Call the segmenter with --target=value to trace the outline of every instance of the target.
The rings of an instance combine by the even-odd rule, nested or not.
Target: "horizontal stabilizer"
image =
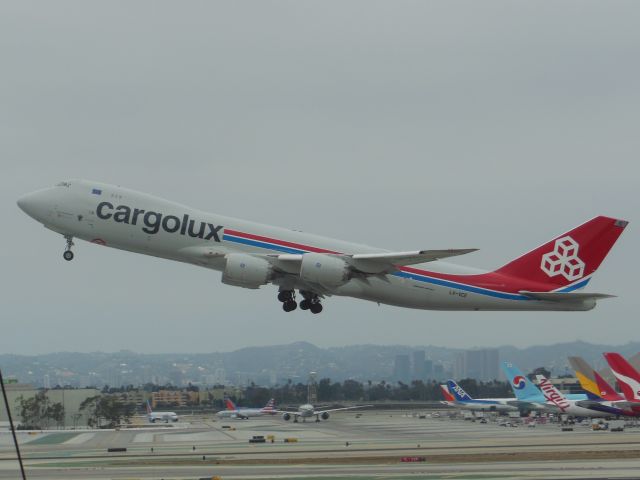
[[[596,300],[615,297],[614,295],[598,293],[580,292],[540,292],[520,291],[519,293],[533,299],[546,301],[559,302],[581,302],[591,300]]]

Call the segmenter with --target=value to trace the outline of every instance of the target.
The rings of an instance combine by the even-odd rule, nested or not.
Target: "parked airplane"
[[[502,367],[508,381],[516,397],[520,403],[520,408],[523,409],[529,408],[530,410],[549,411],[557,411],[555,407],[548,406],[546,397],[537,386],[530,381],[516,366],[509,362],[503,362]],[[584,394],[568,394],[566,397],[572,400],[586,400],[589,398]]]
[[[570,364],[576,373],[576,377],[584,390],[596,396],[608,401],[616,401],[623,400],[623,397],[600,376],[598,372],[591,367],[583,358],[573,356],[568,358]]]
[[[293,422],[298,423],[298,418],[302,418],[303,422],[308,418],[316,416],[316,422],[320,422],[320,418],[327,420],[332,412],[372,407],[374,405],[363,405],[330,409],[317,409],[311,404],[307,403],[298,407],[298,411],[277,411],[282,414],[282,417],[285,421],[289,421],[293,416]]]
[[[176,422],[178,421],[178,417],[176,413],[172,412],[166,412],[159,411],[154,412],[151,407],[150,402],[147,400],[146,404],[147,418],[150,423],[154,423],[159,420],[168,423],[169,421]]]
[[[580,400],[570,400],[563,394],[543,375],[536,375],[539,387],[542,391],[549,405],[558,409],[561,413],[573,416],[584,417],[609,417],[617,415],[616,413],[586,408],[579,405]]]
[[[518,403],[516,398],[490,398],[474,399],[459,385],[454,380],[448,380],[447,385],[447,392],[454,398],[453,405],[458,408],[475,411],[518,411]]]
[[[65,260],[73,259],[73,239],[78,238],[97,244],[192,264],[222,271],[222,283],[252,289],[271,283],[279,287],[278,299],[286,312],[297,308],[296,289],[302,298],[300,308],[318,314],[322,309],[321,298],[333,295],[346,296],[408,308],[444,310],[541,310],[582,311],[594,308],[598,300],[612,295],[579,292],[589,281],[628,223],[623,220],[598,216],[491,272],[444,263],[437,260],[473,252],[474,248],[395,252],[204,212],[156,197],[117,186],[83,180],[70,180],[24,196],[16,202],[23,211],[66,239]],[[412,267],[431,261],[429,269]]]
[[[229,398],[225,398],[225,402],[226,410],[219,411],[216,415],[220,418],[244,419],[248,419],[252,417],[256,417],[268,415],[274,415],[278,413],[275,407],[275,401],[272,397],[263,408],[247,408],[237,407]]]
[[[583,389],[594,395],[602,398],[577,401],[577,405],[594,410],[610,413],[614,415],[631,416],[635,417],[640,415],[640,403],[627,401],[619,394],[603,379],[601,375],[590,366],[585,360],[580,357],[569,357],[569,361]]]
[[[635,403],[640,401],[640,374],[623,356],[618,353],[613,352],[604,353],[604,356],[609,365],[626,400]]]

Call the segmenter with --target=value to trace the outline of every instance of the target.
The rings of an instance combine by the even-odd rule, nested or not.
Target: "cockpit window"
[[[56,184],[55,186],[60,187],[69,187],[71,186],[70,182],[63,181]]]

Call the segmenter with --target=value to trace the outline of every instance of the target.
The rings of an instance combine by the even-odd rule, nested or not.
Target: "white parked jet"
[[[443,258],[470,253],[476,249],[447,249],[395,252],[204,212],[163,199],[117,186],[82,180],[71,180],[24,196],[18,200],[19,207],[46,227],[63,235],[67,246],[63,256],[67,260],[73,259],[72,247],[74,238],[129,251],[192,264],[221,271],[223,283],[253,289],[272,282],[279,287],[278,298],[287,312],[297,308],[296,290],[301,298],[300,309],[318,313],[322,310],[321,299],[333,295],[347,296],[407,308],[446,310],[591,310],[605,294],[576,292],[587,284],[627,224],[624,220],[599,216],[550,241],[494,271],[486,272],[436,261]],[[411,265],[430,264],[419,268]]]
[[[167,424],[169,421],[176,422],[179,420],[177,413],[165,411],[163,412],[153,411],[148,400],[146,406],[147,418],[150,423],[154,423],[157,421],[163,421]]]
[[[367,408],[374,406],[372,405],[363,405],[330,409],[316,409],[312,404],[305,404],[299,406],[297,411],[277,411],[281,413],[284,420],[289,421],[293,416],[293,421],[297,423],[299,418],[302,418],[303,422],[308,418],[316,416],[316,422],[320,422],[320,419],[327,420],[332,412],[347,410]]]
[[[564,395],[543,375],[536,375],[538,386],[543,393],[547,403],[548,410],[553,411],[556,409],[565,414],[573,416],[586,417],[608,417],[615,416],[615,413],[594,410],[580,406],[581,400],[575,400],[569,399]]]

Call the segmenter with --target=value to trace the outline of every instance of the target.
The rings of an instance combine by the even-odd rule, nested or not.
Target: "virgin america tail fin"
[[[525,278],[531,282],[540,286],[538,290],[542,292],[559,291],[567,292],[584,287],[607,255],[628,223],[627,221],[602,216],[598,216],[575,228],[554,238],[542,245],[499,268],[495,273],[512,277]]]

